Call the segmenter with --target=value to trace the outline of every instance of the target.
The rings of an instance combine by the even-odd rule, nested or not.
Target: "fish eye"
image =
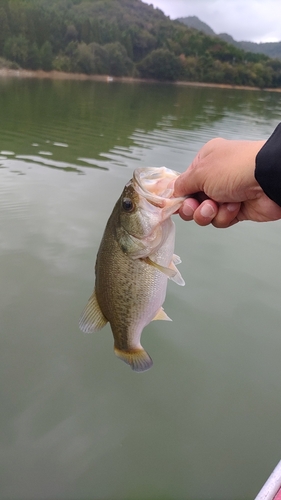
[[[124,198],[122,202],[122,206],[125,212],[132,212],[134,208],[134,205],[131,199],[127,198]]]

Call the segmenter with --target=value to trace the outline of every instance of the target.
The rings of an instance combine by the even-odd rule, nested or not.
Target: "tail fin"
[[[142,372],[147,370],[151,368],[153,364],[152,360],[148,354],[144,349],[126,350],[126,351],[117,349],[119,348],[114,347],[114,351],[117,357],[118,357],[126,363],[131,366],[132,370],[138,372]]]

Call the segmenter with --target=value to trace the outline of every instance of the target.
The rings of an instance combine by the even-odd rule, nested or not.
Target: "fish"
[[[114,339],[114,351],[117,357],[124,361],[136,372],[142,372],[151,368],[153,361],[140,342],[143,329],[153,320],[161,320],[172,321],[162,307],[165,299],[168,278],[182,287],[185,283],[176,266],[182,261],[174,254],[175,238],[175,225],[171,217],[180,207],[186,197],[173,197],[174,183],[179,173],[165,167],[144,167],[135,169],[132,179],[126,184],[120,197],[116,203],[106,225],[97,255],[95,267],[95,285],[94,290],[80,318],[79,327],[84,333],[91,333],[101,330],[109,321]]]

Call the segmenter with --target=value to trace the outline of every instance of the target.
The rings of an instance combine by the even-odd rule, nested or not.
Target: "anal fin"
[[[162,307],[161,307],[156,314],[152,321],[158,320],[171,321],[172,321],[172,319],[168,317],[168,316]]]

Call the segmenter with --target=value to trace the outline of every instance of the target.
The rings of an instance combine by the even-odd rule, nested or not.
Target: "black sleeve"
[[[267,141],[258,153],[256,159],[255,178],[262,188],[266,195],[280,206],[281,206],[281,122]]]

